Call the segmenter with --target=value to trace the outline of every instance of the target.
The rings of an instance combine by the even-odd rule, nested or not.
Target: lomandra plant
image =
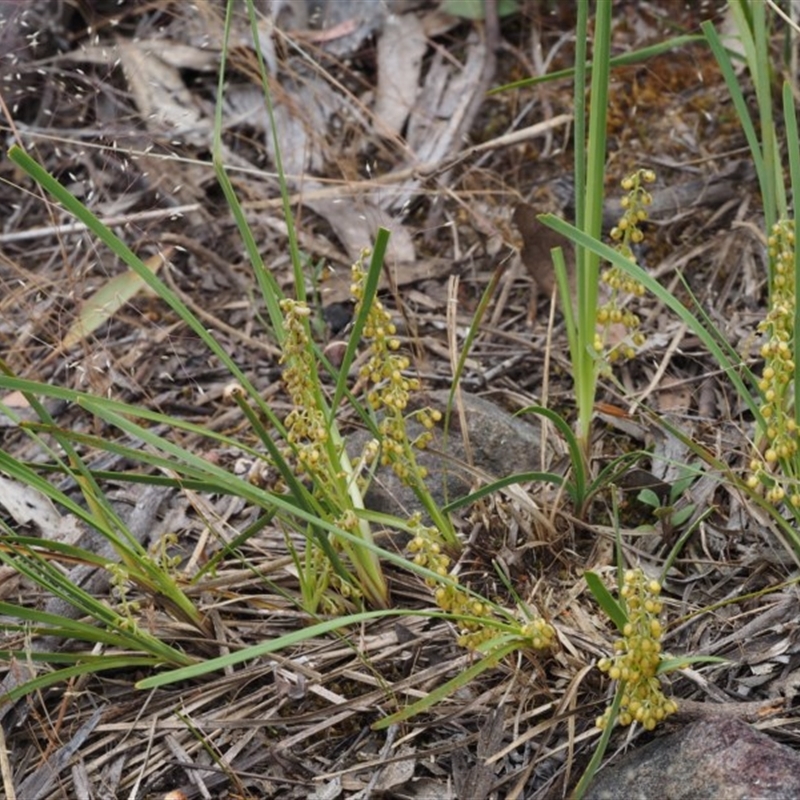
[[[99,641],[121,652],[98,659],[83,651],[39,654],[41,661],[70,664],[19,686],[6,700],[78,674],[125,666],[167,666],[179,670],[142,680],[138,686],[149,687],[226,668],[322,634],[382,616],[421,613],[393,608],[383,571],[386,561],[422,577],[440,610],[421,612],[446,617],[457,625],[461,643],[479,654],[472,669],[424,700],[427,706],[516,650],[549,648],[556,638],[553,626],[520,598],[512,610],[461,585],[453,572],[460,545],[448,513],[433,502],[415,453],[426,444],[441,411],[427,408],[414,414],[426,432],[412,441],[408,435],[409,399],[419,386],[401,349],[391,317],[375,295],[389,233],[379,230],[371,254],[365,254],[353,267],[352,290],[357,309],[340,366],[331,365],[313,337],[302,259],[296,241],[285,180],[280,180],[297,296],[286,297],[264,264],[222,162],[220,102],[215,127],[214,164],[251,261],[278,349],[290,411],[280,417],[205,325],[128,246],[18,146],[11,149],[9,157],[129,267],[132,276],[151,289],[206,346],[229,372],[228,400],[237,404],[251,425],[245,441],[146,408],[53,385],[17,378],[4,368],[0,388],[22,392],[40,418],[35,424],[17,422],[41,446],[46,475],[2,452],[0,469],[50,497],[56,504],[108,538],[116,548],[121,564],[48,541],[32,543],[10,531],[0,556],[48,592],[54,592],[101,625],[69,622],[37,610],[2,608],[9,618],[35,622],[39,633],[63,634],[88,644]],[[226,555],[236,555],[247,541],[269,525],[282,529],[297,579],[297,591],[285,592],[313,621],[323,614],[331,618],[211,661],[171,647],[139,631],[138,610],[129,600],[131,587],[166,606],[204,635],[210,635],[202,612],[181,588],[187,580],[199,586]],[[194,575],[180,575],[173,560],[131,545],[121,522],[111,512],[103,487],[109,481],[236,496],[256,510],[255,520]],[[429,519],[386,517],[366,510],[363,496],[379,463],[390,468],[415,491]],[[84,597],[54,565],[64,555],[110,571],[120,593],[119,608],[109,612],[102,600]],[[176,442],[184,432],[245,455],[255,465],[248,475],[236,475]],[[80,408],[97,421],[101,436],[62,429],[49,415],[41,399],[59,399]],[[349,456],[338,423],[346,404],[374,436],[360,455]],[[408,556],[377,547],[371,532],[374,523],[411,534]],[[86,454],[111,453],[133,466],[128,471],[97,474],[87,464]],[[47,480],[52,473],[76,479],[89,512]],[[366,359],[356,379],[364,393],[357,395],[351,381],[351,365],[366,348]],[[271,111],[263,58],[260,63],[267,104]],[[228,40],[234,3],[230,2],[225,31]],[[225,65],[223,57],[218,91],[224,91]],[[407,716],[424,707],[417,704],[401,712]],[[49,444],[54,439],[66,458]]]
[[[749,145],[760,186],[763,203],[769,292],[768,309],[759,328],[763,338],[760,352],[765,364],[759,376],[751,371],[700,307],[688,307],[663,288],[644,270],[618,252],[550,214],[542,219],[557,231],[590,250],[642,284],[693,331],[720,365],[754,421],[753,441],[755,452],[747,475],[732,474],[726,466],[696,447],[695,452],[770,513],[786,545],[800,558],[800,539],[794,525],[787,524],[786,515],[800,521],[800,461],[796,442],[800,419],[800,402],[795,387],[795,364],[800,345],[800,327],[797,323],[800,256],[795,245],[794,214],[789,211],[786,186],[791,185],[793,198],[800,196],[800,151],[793,91],[789,82],[782,85],[782,107],[788,165],[782,166],[772,100],[772,69],[769,51],[769,26],[766,3],[737,1],[729,4],[756,92],[759,127],[757,132],[732,61],[718,33],[709,22],[701,25],[706,39],[717,59]]]
[[[113,473],[102,477],[118,482],[157,483],[179,490],[185,488],[240,497],[261,511],[258,519],[237,537],[229,551],[271,523],[283,526],[299,580],[298,604],[311,614],[330,613],[334,618],[219,658],[203,661],[144,636],[139,639],[135,614],[106,613],[102,601],[85,598],[62,579],[62,596],[98,621],[130,635],[99,635],[92,624],[66,624],[38,611],[4,609],[9,615],[38,622],[41,632],[68,630],[74,640],[101,641],[134,653],[99,660],[79,651],[69,654],[73,665],[24,684],[6,698],[13,699],[37,687],[58,683],[71,675],[125,666],[168,665],[179,669],[140,681],[139,687],[148,688],[226,668],[318,635],[385,615],[419,613],[404,609],[391,610],[381,565],[385,559],[418,574],[426,581],[441,612],[459,626],[461,644],[484,656],[469,670],[420,702],[398,713],[405,718],[423,709],[517,650],[550,648],[556,630],[522,600],[512,611],[460,585],[451,573],[459,543],[447,514],[433,503],[413,452],[427,443],[429,429],[440,416],[434,408],[414,413],[427,431],[412,442],[407,433],[409,394],[417,389],[417,380],[407,377],[408,360],[401,354],[389,314],[373,296],[386,236],[381,235],[368,271],[360,260],[353,267],[353,291],[360,309],[348,347],[348,363],[365,339],[371,354],[360,374],[367,387],[363,404],[350,394],[343,375],[326,362],[310,335],[308,306],[304,301],[284,297],[277,302],[281,322],[283,375],[293,407],[283,419],[276,417],[243,373],[200,322],[131,251],[23,151],[14,148],[9,156],[66,206],[158,293],[226,364],[234,381],[227,394],[243,411],[263,450],[185,421],[125,403],[6,375],[0,377],[0,387],[25,393],[42,417],[36,425],[19,424],[40,442],[53,435],[71,456],[69,463],[57,458],[51,467],[93,489],[85,495],[92,508],[106,505],[99,478],[86,466],[78,450],[112,452],[141,467],[141,472]],[[63,553],[112,572],[142,589],[170,599],[199,630],[205,630],[201,613],[179,591],[182,580],[168,559],[153,558],[145,551],[120,550],[126,570],[73,548]],[[378,460],[391,468],[416,491],[432,518],[426,525],[418,515],[408,520],[372,514],[363,507],[371,469]],[[271,469],[237,476],[173,442],[156,427],[195,434],[243,452]],[[112,438],[60,430],[39,401],[43,398],[58,398],[80,407],[114,429],[147,446],[146,450],[121,444]],[[349,461],[333,410],[339,386],[374,434],[358,461]],[[107,528],[28,467],[3,452],[0,466],[107,536]],[[39,549],[33,551],[23,537],[9,536],[5,560],[50,591],[54,583],[26,564],[50,564]],[[410,558],[378,548],[371,536],[370,519],[411,534]],[[331,374],[332,386],[328,395],[320,375],[323,368]],[[191,580],[199,583],[217,560],[213,560]],[[42,661],[64,661],[58,653],[41,654]],[[156,470],[173,477],[158,480],[147,471]],[[299,534],[306,545],[298,548],[291,533]],[[56,557],[63,549],[51,546]]]
[[[790,184],[792,198],[800,198],[800,146],[792,85],[783,84],[782,95],[788,169],[782,166],[772,103],[773,88],[767,3],[736,0],[729,4],[756,93],[759,126],[757,132],[730,56],[712,24],[703,23],[702,30],[719,63],[747,139],[760,184],[764,215],[769,294],[768,309],[758,331],[763,335],[760,353],[764,364],[759,375],[752,373],[699,306],[687,307],[624,254],[587,235],[585,231],[548,215],[546,223],[578,244],[589,249],[651,292],[695,333],[718,362],[752,417],[754,453],[748,475],[736,475],[726,464],[695,445],[690,438],[664,420],[658,421],[720,474],[720,479],[729,482],[770,514],[781,543],[800,559],[800,538],[795,527],[800,519],[800,457],[797,450],[800,425],[800,397],[796,389],[796,362],[800,347],[800,306],[796,300],[800,279],[800,254],[796,245],[794,212],[788,206],[786,188]],[[598,667],[618,683],[613,703],[596,722],[603,732],[587,770],[575,790],[574,797],[583,796],[608,744],[611,724],[638,722],[650,728],[675,710],[674,701],[664,698],[657,676],[697,658],[678,660],[663,657],[658,639],[662,626],[656,615],[661,606],[659,582],[649,581],[635,570],[621,570],[620,603],[615,601],[597,576],[587,573],[590,588],[621,634],[614,653],[600,661]]]
[[[710,22],[702,26],[706,40],[716,56],[749,144],[763,198],[770,305],[761,326],[763,368],[758,376],[751,371],[699,306],[689,307],[665,290],[622,249],[604,244],[578,214],[574,226],[549,214],[540,219],[573,242],[610,264],[623,281],[628,278],[654,295],[694,332],[718,362],[752,417],[755,453],[747,475],[736,474],[722,460],[714,457],[667,421],[652,417],[730,483],[770,513],[782,543],[800,559],[800,540],[795,527],[800,518],[800,460],[798,444],[800,425],[800,399],[795,384],[796,362],[800,348],[800,310],[796,295],[800,282],[800,255],[796,246],[794,215],[788,205],[786,187],[791,183],[793,198],[800,197],[800,151],[792,86],[784,84],[782,93],[788,170],[782,167],[772,101],[774,91],[767,3],[735,0],[729,6],[755,90],[758,110],[758,128],[753,122],[729,53]],[[586,574],[591,590],[622,635],[613,654],[598,662],[601,669],[618,684],[613,703],[597,721],[603,732],[590,765],[575,791],[575,798],[583,795],[606,747],[612,724],[637,722],[650,728],[675,710],[674,702],[664,697],[657,676],[684,663],[663,657],[659,641],[660,584],[624,567],[620,560],[619,604],[613,599],[597,576]],[[587,352],[590,332],[595,333],[596,318],[581,304],[593,300],[588,292],[580,293],[586,274],[579,273],[577,312],[571,317],[569,303],[564,304],[576,384],[579,420],[589,418],[595,390]],[[576,152],[581,145],[580,106],[576,94]],[[579,421],[578,434],[586,438],[590,426]],[[561,277],[561,297],[568,297],[566,280]],[[576,154],[576,177],[583,162]],[[590,193],[578,191],[577,204]],[[603,343],[595,341],[594,351],[599,353]],[[605,153],[594,152],[592,156],[604,159]],[[576,67],[584,63],[579,52]],[[592,60],[593,71],[602,65]]]
[[[549,214],[539,218],[577,245],[579,279],[574,310],[569,300],[563,303],[576,385],[578,420],[577,432],[585,453],[590,436],[592,407],[602,360],[591,356],[602,351],[596,329],[599,311],[601,323],[605,313],[587,286],[585,250],[611,265],[610,269],[656,296],[697,334],[712,356],[718,361],[755,420],[754,445],[756,449],[748,476],[727,476],[771,510],[794,551],[800,552],[800,541],[793,530],[786,529],[779,510],[787,501],[792,515],[800,511],[797,432],[800,427],[800,402],[794,388],[794,370],[800,335],[797,323],[798,256],[795,244],[794,220],[787,201],[787,185],[791,182],[793,198],[800,187],[800,160],[792,86],[785,83],[782,94],[788,169],[782,165],[773,104],[772,62],[769,49],[770,23],[767,3],[732,0],[728,7],[755,90],[758,113],[758,130],[754,124],[729,51],[710,21],[701,26],[706,41],[716,57],[746,137],[760,185],[763,202],[770,307],[759,329],[764,338],[760,353],[766,364],[759,375],[752,373],[699,306],[691,309],[665,290],[619,248],[603,244],[585,220],[593,196],[590,181],[581,189],[584,172],[591,174],[606,157],[590,136],[583,150],[583,51],[579,48],[584,39],[578,34],[576,61],[576,220],[574,226]],[[597,76],[603,73],[601,41],[594,46],[599,58],[592,61],[591,107],[605,103],[607,84]],[[595,35],[598,39],[606,29],[601,23],[602,3],[599,7]],[[561,297],[569,298],[565,275],[560,284]],[[596,274],[590,269],[587,277],[596,285]]]
[[[760,186],[763,208],[769,291],[767,312],[758,329],[762,337],[760,353],[764,363],[759,375],[747,374],[753,387],[748,394],[740,392],[753,411],[755,426],[753,439],[754,453],[744,485],[773,517],[784,536],[784,543],[800,558],[800,542],[795,525],[786,525],[787,515],[800,522],[800,457],[798,453],[798,429],[800,425],[800,399],[796,390],[796,361],[800,348],[797,293],[800,286],[800,259],[795,240],[796,203],[800,193],[800,147],[793,87],[788,81],[782,86],[782,111],[787,164],[782,161],[780,140],[773,103],[774,75],[770,47],[771,22],[767,4],[730,0],[730,8],[757,99],[758,129],[754,124],[730,55],[718,33],[710,23],[703,23],[703,31],[721,69],[748,143]],[[789,185],[795,206],[792,210],[789,205],[787,191]]]

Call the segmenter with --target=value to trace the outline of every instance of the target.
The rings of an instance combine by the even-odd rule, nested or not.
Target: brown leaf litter
[[[613,584],[613,527],[608,498],[599,497],[583,520],[547,485],[529,484],[469,508],[457,521],[469,544],[462,564],[466,580],[511,602],[497,566],[521,596],[547,611],[560,643],[549,657],[517,654],[408,722],[381,733],[370,727],[385,715],[429,694],[474,662],[445,622],[419,616],[379,621],[337,637],[324,637],[199,681],[147,693],[132,690],[138,674],[88,675],[4,709],[0,766],[9,798],[160,797],[179,788],[187,798],[564,797],[584,769],[598,738],[593,722],[610,698],[611,687],[593,666],[612,646],[614,634],[580,577],[590,567]],[[365,5],[334,0],[317,19],[302,3],[280,2],[258,24],[276,107],[276,123],[311,284],[323,306],[345,301],[350,261],[383,224],[394,232],[384,289],[427,390],[449,390],[453,364],[485,286],[499,277],[498,291],[468,359],[460,387],[505,413],[542,403],[570,416],[574,402],[563,328],[547,324],[543,297],[533,328],[526,324],[531,279],[513,267],[522,241],[511,220],[514,209],[569,181],[571,86],[566,80],[486,97],[484,89],[571,64],[569,3],[549,17],[535,1],[493,27],[448,17],[431,1]],[[36,0],[0,33],[14,57],[13,79],[0,82],[5,128],[145,258],[175,246],[167,277],[279,412],[285,409],[278,358],[260,315],[238,231],[216,187],[209,151],[222,27],[220,3],[60,3]],[[648,342],[639,356],[601,384],[593,457],[600,466],[633,449],[650,451],[640,468],[668,487],[679,479],[677,465],[688,464],[697,476],[679,503],[711,510],[669,569],[665,589],[668,652],[719,655],[727,661],[671,674],[667,688],[688,715],[709,707],[739,715],[780,742],[797,748],[798,658],[795,565],[766,516],[720,476],[721,466],[738,475],[749,459],[750,424],[726,379],[696,338],[651,297],[641,311]],[[644,164],[658,171],[657,200],[641,257],[657,278],[688,302],[680,274],[726,338],[752,362],[765,300],[763,243],[758,235],[756,189],[714,60],[700,45],[613,71],[608,168],[609,196],[631,168]],[[140,294],[93,334],[62,350],[65,334],[98,289],[124,268],[5,161],[0,164],[0,351],[16,375],[104,393],[247,439],[241,414],[220,402],[228,376],[163,303]],[[290,600],[296,589],[282,533],[269,528],[243,545],[240,556],[189,591],[209,622],[202,636],[143,596],[140,625],[202,657],[266,641],[310,622]],[[268,123],[247,21],[236,18],[224,116],[224,158],[265,261],[284,288],[293,289]],[[183,564],[191,570],[256,518],[242,502],[171,492],[148,517],[151,498],[127,488],[113,499],[146,520],[143,538],[179,531]],[[614,47],[630,51],[680,30],[697,32],[701,11],[670,0],[646,4],[615,3]],[[640,530],[634,496],[625,495],[621,523],[629,557],[657,572],[670,550],[672,533],[656,521]],[[395,605],[423,612],[432,606],[428,590],[416,578],[388,566]],[[8,602],[47,608],[51,601],[4,568],[0,592]],[[181,444],[233,470],[244,469],[243,453],[187,436]],[[6,687],[26,674],[24,654],[44,644],[7,631],[3,648],[21,653],[5,670]],[[56,422],[75,431],[112,435],[77,408],[53,406]],[[34,462],[40,455],[8,419],[0,418],[3,449]],[[564,442],[541,425],[541,469],[564,469]],[[621,730],[611,741],[619,752],[654,736]],[[393,64],[397,36],[409,43],[406,75]],[[659,412],[687,437],[677,439],[655,423],[649,409]],[[116,601],[98,574],[84,576],[97,596]]]

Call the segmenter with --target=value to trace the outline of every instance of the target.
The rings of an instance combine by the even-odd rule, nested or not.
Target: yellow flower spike
[[[623,630],[623,639],[614,642],[615,657],[601,660],[602,671],[607,672],[610,678],[625,681],[621,703],[623,709],[618,718],[622,725],[637,721],[650,730],[675,707],[674,701],[668,701],[662,693],[656,673],[660,660],[662,627],[656,615],[661,611],[662,602],[658,599],[662,588],[658,581],[647,578],[640,569],[626,570],[620,594],[625,596],[629,619]],[[607,723],[609,716],[608,710],[600,719]]]

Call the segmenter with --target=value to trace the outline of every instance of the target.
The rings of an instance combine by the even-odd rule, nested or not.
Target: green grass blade
[[[92,565],[103,569],[108,563],[108,559],[80,547],[51,539],[29,536],[5,535],[0,542],[0,549],[8,549],[14,546],[41,552],[43,554],[56,554],[61,564]]]
[[[586,571],[584,575],[587,585],[591,592],[602,609],[614,623],[618,630],[622,633],[628,621],[627,613],[608,590],[598,575],[591,571]]]
[[[582,800],[588,789],[601,763],[609,743],[619,711],[626,684],[621,680],[618,685],[610,711],[610,716],[607,724],[603,730],[595,748],[589,763],[572,793],[570,800]]]
[[[776,133],[772,97],[772,70],[769,51],[770,45],[770,29],[766,16],[767,3],[755,2],[750,5],[751,17],[750,22],[754,47],[753,60],[749,65],[756,92],[765,169],[767,184],[761,198],[764,210],[766,229],[769,231],[778,218],[786,216],[787,207],[785,191]],[[731,6],[737,19],[739,32],[746,27],[747,22],[737,15],[737,10],[744,5],[744,0],[731,0]]]
[[[575,58],[573,98],[574,110],[574,124],[575,128],[573,140],[574,152],[573,156],[575,187],[575,224],[583,231],[585,224],[585,212],[587,152],[586,130],[587,72],[590,66],[587,62],[587,44],[589,36],[589,3],[585,0],[580,0],[577,7],[576,38],[575,44],[576,50]]]
[[[104,655],[100,657],[93,657],[67,668],[44,673],[18,686],[4,694],[0,695],[0,704],[7,702],[14,702],[31,693],[41,691],[49,687],[67,683],[74,678],[103,671],[121,670],[139,667],[152,667],[157,665],[157,659],[131,655],[113,656]]]
[[[677,49],[705,41],[704,36],[697,34],[683,35],[630,52],[614,56],[609,63],[612,68],[642,63],[652,58]],[[548,73],[544,75],[526,78],[502,85],[489,91],[489,96],[514,89],[532,87],[544,83],[571,78],[577,74],[578,68],[572,67]],[[586,26],[579,23],[577,27],[576,44],[576,63],[581,65],[584,72],[590,72],[592,63],[585,59],[585,47],[581,48],[580,30],[584,32],[583,42],[586,42]],[[580,57],[581,50],[584,55]]]
[[[257,400],[262,411],[279,430],[282,426],[266,402],[260,399],[260,394],[227,352],[206,329],[204,325],[190,310],[113,232],[33,159],[16,145],[9,150],[8,157],[39,184],[46,191],[62,204],[66,210],[86,225],[89,230],[126,264],[133,269],[157,296],[170,306],[187,325],[219,359],[235,380],[239,382],[253,398]]]
[[[546,418],[556,427],[566,441],[570,456],[570,462],[573,474],[572,484],[574,485],[574,492],[577,505],[582,506],[586,499],[587,474],[586,465],[580,443],[566,421],[558,414],[550,409],[534,405],[522,409],[516,414],[532,413]]]
[[[763,197],[767,196],[772,181],[767,171],[760,141],[750,116],[748,106],[741,88],[739,79],[736,74],[730,57],[714,27],[711,22],[706,21],[701,24],[701,28],[716,59],[720,68],[743,131],[747,141]],[[745,45],[746,53],[753,48]]]
[[[602,231],[603,206],[606,166],[606,147],[608,92],[609,87],[612,3],[603,2],[596,5],[594,26],[588,137],[588,147],[586,155],[586,182],[585,195],[576,198],[578,206],[583,205],[583,223],[579,228],[595,239],[599,239]],[[574,371],[575,389],[578,414],[577,437],[581,445],[581,456],[585,461],[588,456],[598,371],[598,364],[592,348],[596,323],[598,288],[599,258],[593,250],[578,246],[576,250],[577,294],[577,349],[571,353]]]
[[[146,678],[136,683],[136,688],[141,689],[156,688],[176,682],[193,679],[212,672],[223,670],[252,659],[259,658],[279,650],[295,646],[310,639],[347,627],[362,624],[370,620],[392,616],[406,616],[412,613],[407,610],[375,610],[338,617],[293,631],[287,634],[247,648],[193,665]],[[422,612],[421,616],[430,616]]]
[[[658,665],[656,672],[658,675],[680,670],[695,664],[720,664],[731,663],[730,660],[720,657],[697,655],[699,656],[692,656],[663,658]]]
[[[283,216],[287,226],[287,235],[290,257],[293,266],[296,297],[299,300],[305,300],[305,276],[302,269],[303,264],[300,254],[289,196],[289,190],[283,166],[282,154],[266,66],[260,44],[262,33],[259,29],[258,17],[253,0],[246,0],[248,16],[250,22],[252,42],[256,53],[263,93],[269,118],[273,143],[275,166],[278,175],[282,206]],[[236,0],[228,0],[229,6],[237,6]]]
[[[41,587],[106,627],[112,637],[111,642],[121,648],[146,651],[167,663],[176,664],[187,664],[194,660],[144,631],[131,627],[130,620],[76,585],[58,569],[33,550],[24,550],[17,547],[9,553],[0,548],[0,560]],[[48,619],[47,613],[34,609],[27,609],[20,606],[11,615],[23,619],[28,618],[41,624]],[[57,627],[75,630],[75,638],[81,639],[87,630],[82,623],[73,624],[67,617],[58,617]],[[96,636],[87,634],[90,641],[104,641],[99,631]]]
[[[279,347],[282,346],[285,336],[282,313],[278,304],[283,295],[277,282],[271,272],[267,270],[260,253],[257,243],[225,169],[222,139],[224,102],[226,67],[234,11],[238,3],[228,0],[224,25],[214,122],[212,150],[212,159],[216,176],[236,224],[253,269],[263,299],[266,306],[271,326]],[[287,222],[292,242],[293,227],[291,223],[291,216],[287,216]],[[253,39],[258,48],[259,39],[257,35]],[[297,290],[302,293],[303,287],[302,281]],[[280,161],[276,166],[280,169]]]

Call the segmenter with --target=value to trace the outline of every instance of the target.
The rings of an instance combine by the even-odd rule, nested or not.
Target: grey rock
[[[742,800],[795,800],[800,797],[800,754],[788,747],[779,743],[737,718],[718,716],[698,721],[631,752],[599,774],[585,795],[585,800]]]
[[[427,484],[435,501],[440,507],[464,496],[474,487],[482,484],[487,476],[491,480],[538,469],[540,464],[540,429],[535,417],[518,418],[491,402],[478,396],[463,393],[467,432],[472,455],[472,465],[483,474],[483,480],[467,465],[467,456],[458,416],[454,408],[448,437],[444,436],[441,427],[434,430],[434,439],[427,450],[416,452],[417,462],[428,470]],[[398,479],[389,467],[380,467],[365,499],[367,507],[376,511],[405,516],[423,510],[413,491]],[[368,431],[357,431],[347,437],[347,450],[352,460],[357,458],[364,446],[372,437]],[[429,392],[417,406],[429,405],[445,413],[448,391]],[[413,420],[408,423],[409,436],[414,439],[424,429]]]

